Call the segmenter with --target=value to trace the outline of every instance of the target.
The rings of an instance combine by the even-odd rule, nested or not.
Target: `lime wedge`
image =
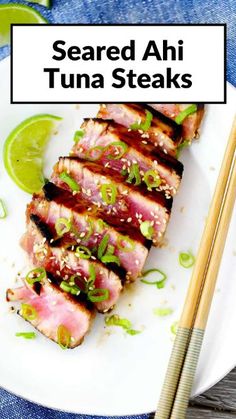
[[[38,4],[46,7],[49,8],[51,7],[51,0],[25,0],[31,3],[36,3]]]
[[[45,181],[43,173],[44,151],[51,136],[57,127],[58,123],[62,118],[53,115],[45,114],[41,114],[30,117],[24,121],[13,130],[5,141],[3,155],[5,167],[9,175],[20,188],[29,193],[36,193],[40,191]]]
[[[21,23],[33,24],[38,23],[47,23],[47,21],[43,18],[39,12],[30,7],[25,5],[15,4],[2,4],[0,7],[0,23],[1,21],[0,30],[0,47],[9,44],[10,38],[10,24]]]

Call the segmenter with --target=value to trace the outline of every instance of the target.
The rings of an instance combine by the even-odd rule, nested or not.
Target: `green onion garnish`
[[[128,170],[126,169],[122,169],[120,173],[121,173],[122,176],[126,176],[128,174]]]
[[[122,236],[118,238],[117,245],[118,249],[124,252],[130,252],[134,250],[135,248],[135,244],[133,240],[128,236]]]
[[[176,321],[171,325],[170,329],[172,334],[173,333],[175,336],[177,333],[178,325],[178,321]]]
[[[188,253],[184,253],[184,252],[179,253],[179,261],[180,265],[184,267],[185,268],[189,268],[193,266],[195,262],[195,258],[191,252],[189,251]]]
[[[167,275],[159,269],[153,268],[154,269],[150,269],[142,273],[142,277],[141,282],[142,282],[149,285],[157,285],[155,286],[159,289],[164,288],[167,277]],[[150,273],[154,273],[152,272],[156,272],[161,275],[161,278],[157,280],[153,281],[144,280],[143,278],[144,278],[150,274]]]
[[[91,252],[87,247],[80,245],[81,246],[77,246],[75,253],[76,256],[82,259],[89,259],[91,256]]]
[[[101,261],[106,264],[109,263],[114,263],[118,265],[119,267],[120,265],[120,261],[118,257],[114,255],[110,254],[106,254],[101,257]]]
[[[87,298],[92,302],[101,302],[107,300],[109,297],[109,290],[107,289],[103,289],[95,288],[95,289],[88,291]]]
[[[86,284],[86,288],[85,292],[87,293],[92,290],[94,289],[94,285],[96,278],[96,274],[95,267],[91,264],[89,267],[89,277]]]
[[[120,152],[119,150],[117,153],[115,151],[114,154],[109,154],[106,156],[108,159],[115,160],[121,159],[121,158],[126,152],[128,148],[127,144],[121,141],[116,141],[111,143],[107,146],[106,145],[105,151],[109,150],[112,147],[116,148],[120,148]]]
[[[113,245],[109,244],[108,243],[107,250],[106,254],[111,255],[113,255],[115,250],[115,247]]]
[[[126,330],[131,329],[132,325],[130,321],[129,320],[124,318],[120,318],[119,315],[115,314],[114,315],[108,316],[105,317],[105,324],[108,326],[117,326],[121,327]]]
[[[149,170],[144,174],[144,178],[143,179],[147,186],[147,189],[151,191],[153,188],[157,188],[161,183],[161,180],[157,173],[153,170]]]
[[[98,251],[98,259],[101,259],[105,252],[110,238],[109,234],[105,234],[102,239],[100,243],[99,242]]]
[[[17,337],[22,337],[26,339],[34,339],[36,338],[36,334],[33,332],[19,332],[14,335]]]
[[[70,219],[62,218],[60,218],[56,220],[55,226],[56,232],[58,236],[62,236],[70,231],[72,227],[72,223]]]
[[[76,144],[80,141],[81,137],[82,139],[83,137],[85,134],[86,133],[82,130],[77,130],[74,135],[74,139],[73,139]]]
[[[57,331],[57,342],[60,346],[63,349],[67,349],[70,347],[71,341],[71,335],[69,331],[65,326],[61,324],[58,328]]]
[[[169,308],[159,307],[160,308],[155,308],[153,311],[154,314],[161,317],[167,316],[172,314],[173,313],[173,309]]]
[[[101,187],[102,200],[107,204],[115,204],[117,195],[117,189],[116,185],[112,184],[102,184]]]
[[[186,148],[190,146],[191,142],[187,140],[184,140],[183,142],[179,144],[176,150],[176,157],[177,159],[180,155],[180,154],[184,148]]]
[[[126,329],[126,333],[133,336],[134,335],[140,334],[142,332],[137,330],[132,329],[128,329],[127,331]]]
[[[60,173],[59,177],[62,181],[68,185],[73,192],[77,192],[81,189],[80,188],[76,181],[69,175],[65,172],[61,172],[63,173]]]
[[[5,219],[7,216],[7,212],[6,207],[2,199],[0,199],[0,219]]]
[[[28,284],[32,285],[36,282],[40,282],[44,279],[46,278],[46,270],[43,268],[34,268],[36,269],[32,269],[26,276],[26,280]]]
[[[89,149],[86,154],[86,158],[89,160],[95,161],[100,159],[102,156],[104,152],[105,148],[101,146],[96,146]],[[95,154],[94,158],[93,155],[93,154]],[[100,153],[97,153],[98,152]]]
[[[191,114],[195,113],[197,110],[197,105],[195,104],[193,104],[186,108],[177,115],[175,119],[175,122],[180,125],[185,119],[187,117]]]
[[[28,304],[22,303],[21,306],[21,313],[22,317],[26,320],[31,321],[35,320],[37,317],[37,313],[36,309],[32,306]]]
[[[98,226],[98,230],[101,231],[103,231],[107,226],[108,228],[108,224],[103,221],[103,220],[99,218],[97,221]]]
[[[89,239],[93,233],[94,231],[94,225],[93,221],[92,221],[89,219],[87,220],[88,224],[88,229],[87,233],[84,237],[83,240],[85,241],[89,240]]]
[[[132,183],[132,182],[135,178],[135,182],[134,185],[136,186],[141,184],[141,178],[139,170],[139,165],[137,163],[133,163],[130,169],[129,175],[126,181],[128,183]]]
[[[154,233],[154,229],[152,225],[151,226],[151,221],[145,221],[140,224],[140,230],[143,236],[150,240],[152,239]]]
[[[150,128],[153,117],[152,113],[150,111],[146,110],[145,109],[146,118],[144,122],[138,123],[137,122],[132,124],[130,127],[130,129],[135,130],[139,130],[146,131]]]
[[[72,293],[70,294],[78,296],[79,295],[81,291],[78,286],[74,284],[72,285],[71,285],[67,282],[66,281],[62,281],[60,284],[60,288],[64,291],[68,293]],[[70,280],[71,282],[71,279]]]

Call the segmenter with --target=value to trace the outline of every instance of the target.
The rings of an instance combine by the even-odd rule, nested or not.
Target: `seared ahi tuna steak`
[[[112,121],[108,121],[101,119],[86,119],[81,127],[84,134],[74,146],[71,154],[80,158],[98,162],[98,163],[124,174],[125,179],[129,179],[131,173],[135,164],[139,174],[139,182],[144,184],[147,188],[161,191],[165,191],[169,194],[174,195],[179,186],[183,170],[183,165],[176,159],[160,151],[154,146],[146,141],[138,131],[130,131],[125,127]]]
[[[164,152],[172,155],[176,155],[176,150],[181,140],[181,127],[172,120],[167,118],[167,117],[147,105],[145,110],[143,106],[136,104],[103,104],[100,108],[98,115],[99,118],[108,119],[112,119],[116,122],[134,131],[139,131],[141,135],[147,142],[151,142],[156,146],[162,148]]]
[[[99,207],[96,215],[92,215],[88,210],[89,204],[85,207],[82,199],[78,204],[75,197],[52,184],[50,182],[44,187],[45,195],[36,196],[28,206],[27,211],[27,220],[29,221],[32,216],[38,216],[46,225],[45,235],[52,246],[56,246],[59,239],[60,244],[66,247],[71,246],[77,246],[81,245],[93,250],[93,255],[102,258],[103,255],[98,254],[99,245],[107,239],[107,244],[104,253],[109,249],[113,248],[113,253],[118,259],[120,264],[119,271],[123,268],[127,280],[135,280],[144,266],[149,251],[145,245],[146,241],[142,234],[131,227],[127,230],[123,225],[120,227],[112,226],[110,222],[111,216],[104,217]],[[60,219],[64,224],[64,230],[60,231],[56,227],[60,226]]]
[[[46,271],[51,273],[57,280],[59,284],[63,281],[69,284],[72,280],[81,291],[78,295],[78,299],[82,295],[86,294],[89,301],[88,287],[89,283],[93,295],[95,290],[101,289],[106,298],[102,301],[94,301],[94,304],[98,311],[105,312],[111,309],[117,301],[120,295],[122,288],[121,282],[119,278],[114,272],[110,271],[103,265],[97,261],[80,258],[78,253],[70,251],[62,247],[51,247],[47,239],[41,234],[45,231],[44,224],[38,218],[37,222],[38,228],[35,222],[29,221],[27,231],[22,238],[21,245],[28,254],[33,265],[40,267],[44,267]],[[91,276],[94,275],[92,288],[91,285]]]
[[[190,141],[198,136],[199,129],[204,113],[204,105],[200,104],[197,104],[197,111],[192,113],[185,118],[184,119],[181,125],[182,127],[182,140]],[[151,107],[158,111],[162,113],[167,117],[173,120],[182,112],[186,110],[191,105],[187,104],[150,104]]]
[[[35,292],[34,288],[25,282],[24,286],[14,289],[7,289],[7,300],[13,302],[18,302],[22,303],[19,313],[23,318],[27,320],[44,335],[59,344],[65,348],[73,348],[81,344],[90,327],[93,316],[93,313],[84,305],[68,294],[61,291],[57,286],[45,279],[43,283],[40,287],[40,293]]]
[[[59,159],[59,163],[55,167],[51,180],[60,187],[71,190],[71,186],[68,183],[74,183],[80,186],[75,192],[78,202],[82,197],[95,205],[102,206],[108,214],[112,214],[114,218],[118,218],[121,224],[123,222],[129,225],[129,223],[141,231],[144,236],[152,241],[155,246],[159,244],[164,234],[169,219],[172,202],[171,195],[168,200],[162,193],[154,191],[150,192],[145,188],[123,183],[123,176],[113,172],[94,163],[82,161],[76,158],[70,158],[67,157]],[[71,181],[68,182],[68,176]]]

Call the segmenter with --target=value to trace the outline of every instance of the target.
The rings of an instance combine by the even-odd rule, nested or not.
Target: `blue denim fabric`
[[[236,86],[236,0],[125,0],[53,0],[53,6],[50,11],[45,8],[32,3],[32,6],[39,10],[50,22],[55,23],[227,23],[228,27],[227,34],[227,80]],[[10,394],[4,390],[0,390],[0,419],[39,419],[43,418],[54,419],[98,419],[98,417],[64,413],[41,407]],[[9,47],[0,48],[0,60],[9,54]],[[146,415],[132,416],[133,419],[149,419],[150,415]],[[0,4],[7,3],[13,3],[10,1],[0,0]],[[130,416],[119,418],[124,419],[132,418]],[[18,3],[25,3],[22,0]]]

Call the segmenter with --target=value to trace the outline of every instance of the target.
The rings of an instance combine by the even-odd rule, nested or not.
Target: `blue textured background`
[[[227,80],[236,86],[236,0],[140,0],[70,0],[66,1],[60,0],[53,0],[53,6],[51,10],[29,3],[19,1],[19,3],[29,4],[37,9],[52,23],[227,23]],[[98,419],[98,417],[81,415],[69,414],[55,411],[35,405],[10,394],[4,390],[0,390],[0,419],[39,419],[43,418],[56,419]],[[0,60],[9,54],[9,47],[0,48]],[[132,417],[138,419],[148,419],[149,414]],[[0,4],[9,3],[13,3],[10,1],[0,0]]]

